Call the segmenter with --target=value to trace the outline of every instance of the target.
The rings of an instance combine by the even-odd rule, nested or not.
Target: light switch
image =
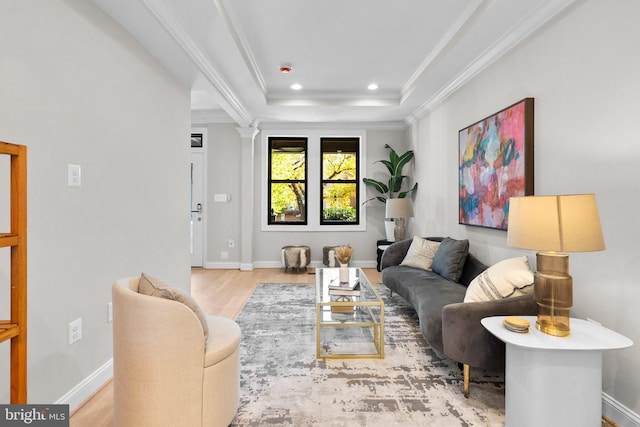
[[[227,194],[214,194],[214,202],[227,202],[230,198]]]
[[[80,187],[81,185],[81,167],[80,165],[68,164],[68,186],[71,187]]]

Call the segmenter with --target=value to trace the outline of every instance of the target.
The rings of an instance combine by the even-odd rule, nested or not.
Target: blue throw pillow
[[[452,239],[447,237],[443,239],[435,255],[432,266],[432,271],[449,280],[457,283],[462,274],[463,268],[468,254],[469,242],[467,239],[461,240]]]

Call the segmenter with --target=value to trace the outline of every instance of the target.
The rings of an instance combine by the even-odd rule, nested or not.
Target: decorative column
[[[240,271],[253,271],[253,241],[254,219],[254,160],[254,138],[259,133],[259,129],[252,127],[242,127],[236,129],[242,137],[241,160],[241,213],[240,217],[241,221],[240,257]]]

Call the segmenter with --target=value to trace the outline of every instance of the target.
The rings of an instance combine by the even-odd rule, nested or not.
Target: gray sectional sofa
[[[382,274],[382,281],[389,289],[404,298],[415,309],[419,319],[421,333],[432,348],[438,353],[443,354],[464,365],[464,394],[468,397],[469,377],[469,366],[492,371],[504,371],[505,344],[486,331],[479,321],[484,317],[502,315],[536,315],[537,309],[533,294],[483,302],[463,302],[467,287],[476,276],[488,268],[468,251],[468,241],[445,238],[429,237],[428,240],[441,242],[432,267],[441,274],[419,268],[401,265],[412,243],[412,238],[391,244],[383,253],[381,262]]]

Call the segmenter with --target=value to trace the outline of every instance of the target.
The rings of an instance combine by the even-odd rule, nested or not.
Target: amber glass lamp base
[[[570,335],[570,310],[573,304],[572,283],[572,278],[569,274],[569,257],[567,253],[545,252],[538,252],[536,256],[537,264],[537,270],[534,276],[534,294],[538,309],[536,328],[544,333],[555,336],[563,337]]]

